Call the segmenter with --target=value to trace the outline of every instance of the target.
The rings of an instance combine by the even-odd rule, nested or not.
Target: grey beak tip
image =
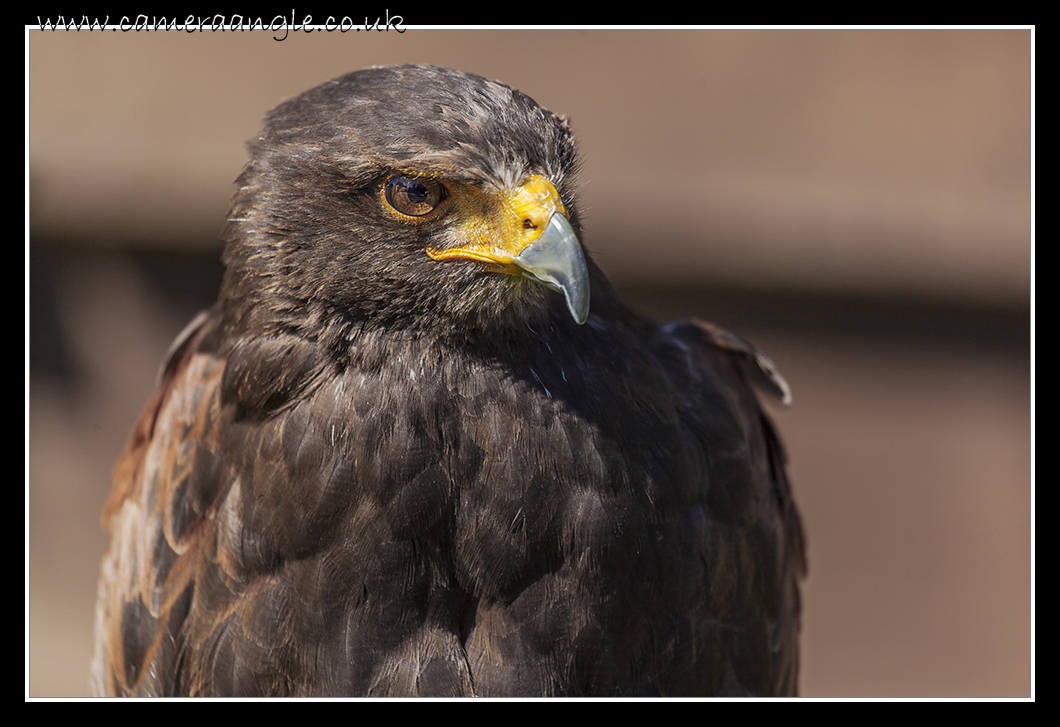
[[[567,294],[567,291],[563,291],[568,308],[575,322],[579,325],[584,325],[587,320],[589,312],[589,298],[587,293],[580,302],[573,301],[571,296]]]

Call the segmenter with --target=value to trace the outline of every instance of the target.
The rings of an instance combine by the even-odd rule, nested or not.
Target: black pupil
[[[424,184],[417,182],[407,182],[405,187],[407,196],[410,202],[418,204],[426,202],[428,198],[428,190]]]

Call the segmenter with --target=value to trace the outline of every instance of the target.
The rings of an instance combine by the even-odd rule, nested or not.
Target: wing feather
[[[216,326],[215,314],[200,315],[177,339],[163,367],[160,386],[143,411],[114,470],[114,487],[104,511],[104,525],[112,535],[111,544],[104,558],[98,592],[92,686],[96,695],[173,694],[184,637],[184,624],[190,605],[204,531],[212,527],[212,512],[223,488],[224,478],[216,465],[218,388],[225,366],[215,357],[199,347]]]
[[[755,658],[740,668],[742,659],[735,651],[731,656],[735,683],[755,694],[795,695],[799,660],[800,599],[799,583],[807,571],[803,530],[786,471],[786,456],[775,426],[755,396],[755,389],[787,405],[791,402],[790,388],[769,359],[744,339],[709,322],[694,320],[667,324],[659,328],[657,348],[677,388],[685,392],[687,414],[705,434],[709,450],[725,452],[724,443],[736,436],[740,444],[729,458],[713,456],[713,480],[725,483],[723,498],[715,494],[708,498],[708,511],[716,518],[736,524],[714,528],[723,541],[711,555],[720,574],[731,550],[745,554],[735,559],[746,566],[737,569],[740,582],[751,584],[751,591],[733,600],[724,586],[731,578],[716,579],[711,587],[713,612],[724,611],[724,603],[738,603],[737,612],[761,620],[768,638],[765,661]],[[750,499],[741,499],[741,479],[748,472],[753,479]],[[750,675],[767,675],[767,682],[751,686],[749,681]],[[727,404],[720,406],[715,402],[718,395]]]

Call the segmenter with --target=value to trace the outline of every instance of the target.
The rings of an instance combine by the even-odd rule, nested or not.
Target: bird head
[[[566,122],[517,90],[478,76],[437,67],[409,65],[371,68],[331,80],[280,105],[267,116],[261,134],[248,144],[250,157],[240,179],[224,233],[226,274],[221,297],[230,325],[261,329],[318,325],[325,319],[391,327],[508,329],[558,314],[581,325],[589,315],[589,267],[579,239],[580,226],[572,187],[577,161],[573,137]]]

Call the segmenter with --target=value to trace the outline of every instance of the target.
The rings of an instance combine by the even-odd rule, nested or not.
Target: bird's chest
[[[651,471],[628,451],[635,443],[615,438],[621,427],[603,427],[593,417],[607,414],[582,407],[565,395],[553,372],[534,372],[528,377],[501,376],[489,371],[454,379],[416,363],[371,374],[355,371],[326,384],[287,416],[275,435],[284,442],[282,467],[269,469],[271,483],[297,495],[279,519],[300,533],[296,540],[317,536],[316,547],[353,553],[358,569],[379,569],[379,577],[402,577],[413,592],[448,581],[476,596],[509,597],[551,573],[577,562],[596,571],[640,548],[651,513],[650,492],[662,475]],[[275,473],[300,480],[285,483]]]
[[[351,682],[370,684],[377,655],[408,663],[410,653],[464,653],[468,657],[445,662],[461,675],[468,667],[484,690],[486,674],[533,682],[532,693],[562,692],[555,669],[616,661],[608,650],[634,648],[628,634],[636,625],[660,618],[681,581],[670,578],[675,562],[699,562],[681,543],[694,542],[695,508],[684,511],[694,479],[685,433],[662,411],[621,390],[603,390],[569,367],[558,374],[534,368],[523,375],[502,375],[494,371],[451,371],[417,364],[370,371],[352,369],[327,379],[291,407],[266,421],[233,429],[228,441],[238,466],[230,493],[218,516],[218,544],[240,565],[238,579],[264,609],[295,593],[301,608],[284,623],[350,654]],[[510,689],[499,682],[491,688],[500,693]]]

